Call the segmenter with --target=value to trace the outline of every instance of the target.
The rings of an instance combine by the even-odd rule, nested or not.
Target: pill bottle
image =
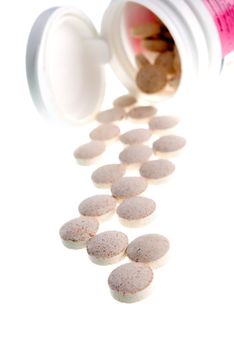
[[[114,72],[130,93],[149,103],[178,105],[183,101],[187,101],[197,91],[206,91],[208,85],[212,85],[220,74],[227,61],[233,59],[234,45],[234,0],[137,0],[133,1],[121,0],[112,0],[103,17],[100,35],[88,17],[77,8],[72,7],[59,7],[48,9],[39,16],[35,22],[30,33],[27,47],[26,62],[27,77],[32,97],[37,107],[42,113],[55,118],[59,117],[76,123],[93,117],[100,108],[103,99],[105,88],[105,77],[104,68],[105,64],[110,63]],[[145,94],[140,91],[136,83],[137,66],[134,59],[139,50],[139,46],[129,34],[131,27],[151,22],[156,18],[165,25],[173,38],[179,55],[181,66],[181,75],[178,86],[173,92],[169,91],[155,94]]]

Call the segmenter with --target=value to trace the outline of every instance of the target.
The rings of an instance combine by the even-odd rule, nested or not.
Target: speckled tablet
[[[59,232],[61,238],[63,243],[67,248],[74,249],[80,249],[85,247],[87,242],[91,237],[95,236],[97,231],[99,227],[99,223],[97,219],[96,218],[88,217],[80,217],[71,220],[65,223],[61,228]]]
[[[118,139],[120,134],[120,130],[118,126],[110,123],[106,124],[104,124],[99,126],[89,133],[91,134],[89,135],[92,140],[97,141],[109,142],[114,141]]]
[[[157,234],[147,234],[139,237],[132,241],[129,245],[127,249],[127,255],[131,261],[138,262],[148,264],[153,268],[161,267],[166,261],[166,260],[170,246],[169,240],[165,237],[161,235]]]
[[[147,94],[152,94],[156,93],[160,91],[166,86],[167,82],[167,71],[162,67],[161,67],[154,65],[148,65],[143,67],[142,67],[137,74],[136,79],[136,83],[138,88],[143,92]]]
[[[165,135],[167,136],[163,136],[153,143],[153,150],[155,154],[161,157],[171,157],[176,155],[185,147],[186,143],[186,142],[185,138],[175,135]]]
[[[175,169],[175,165],[170,161],[166,159],[156,159],[158,160],[153,160],[143,163],[139,171],[141,176],[153,183],[157,183],[166,180],[174,173]]]
[[[106,231],[108,232],[103,232],[97,235],[91,239],[87,242],[87,252],[91,261],[99,265],[107,265],[116,263],[120,261],[125,255],[126,250],[128,245],[128,237],[124,233],[117,231]]]
[[[125,112],[123,108],[118,107],[114,107],[114,108],[109,109],[101,112],[97,114],[96,118],[98,122],[103,123],[110,123],[122,120],[125,116]]]
[[[129,131],[125,133],[120,136],[120,141],[125,144],[131,145],[133,144],[137,144],[144,143],[148,141],[152,135],[152,134],[151,130],[142,128],[138,128],[140,129],[134,129]]]
[[[91,142],[84,144],[77,148],[74,152],[74,156],[80,165],[88,165],[92,164],[97,161],[102,154],[105,150],[105,143],[97,141],[91,141]]]
[[[111,186],[112,183],[116,181],[124,175],[126,171],[126,167],[122,164],[109,164],[100,167],[94,171],[92,175],[92,179],[95,185],[98,187],[106,188]]]
[[[153,106],[139,106],[132,109],[128,112],[128,117],[132,118],[135,121],[140,122],[144,122],[149,121],[149,119],[155,116],[157,112],[157,109]]]
[[[123,108],[127,108],[131,107],[137,103],[137,100],[134,96],[130,95],[123,95],[113,101],[114,108],[115,107]]]
[[[149,223],[152,219],[154,215],[156,208],[156,203],[151,199],[144,197],[133,197],[126,199],[118,206],[117,210],[117,214],[119,217],[120,221],[123,225],[131,227],[135,227],[142,226]]]
[[[119,158],[121,162],[127,166],[136,167],[140,166],[140,165],[148,160],[149,160],[153,153],[151,148],[145,145],[139,144],[135,144],[137,145],[131,145],[127,147],[120,153]]]
[[[136,302],[141,300],[147,297],[152,291],[153,273],[152,269],[148,265],[139,263],[135,263],[131,262],[120,266],[113,270],[109,276],[108,280],[108,284],[112,295],[115,299],[121,302],[130,303]]]
[[[170,130],[176,127],[179,122],[179,118],[172,116],[159,116],[157,117],[153,117],[149,122],[149,127],[152,132],[160,134],[165,134],[165,131],[168,135],[169,130]]]
[[[103,195],[95,195],[86,199],[80,203],[79,207],[79,211],[81,215],[85,216],[96,217],[100,219],[104,219],[108,217],[112,214],[114,213],[117,202],[116,201],[112,196],[101,194]]]
[[[112,184],[111,188],[112,196],[119,200],[137,196],[143,193],[146,189],[148,185],[146,180],[142,177],[123,177],[118,180]]]

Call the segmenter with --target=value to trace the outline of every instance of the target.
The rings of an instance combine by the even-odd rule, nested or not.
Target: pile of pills
[[[151,94],[160,93],[172,88],[172,92],[175,91],[179,84],[181,73],[181,69],[180,58],[173,38],[164,24],[159,20],[156,17],[154,22],[147,23],[131,28],[131,35],[134,40],[138,40],[142,51],[135,56],[136,65],[138,70],[136,77],[136,84],[141,91],[147,94]]]
[[[75,149],[74,156],[80,165],[87,165],[95,163],[105,151],[110,142],[121,142],[123,148],[119,155],[119,163],[106,164],[96,168],[91,175],[92,182],[98,188],[109,188],[109,194],[96,194],[80,202],[78,209],[80,216],[64,224],[60,230],[60,236],[64,245],[68,248],[73,249],[86,248],[88,256],[93,263],[100,265],[108,265],[116,263],[127,257],[130,261],[118,267],[111,272],[108,279],[108,283],[112,296],[118,301],[130,303],[138,301],[146,297],[151,292],[154,275],[153,269],[160,267],[166,262],[170,246],[168,239],[160,234],[152,233],[139,236],[130,242],[126,233],[112,228],[108,231],[98,233],[101,223],[116,214],[121,225],[125,227],[141,227],[148,224],[154,217],[157,207],[155,200],[143,195],[149,185],[166,181],[175,173],[175,164],[169,158],[173,157],[182,151],[187,141],[182,137],[172,133],[179,122],[178,118],[174,116],[157,116],[158,110],[153,106],[140,106],[135,97],[128,95],[117,98],[113,103],[113,108],[101,112],[96,115],[96,121],[100,124],[89,135],[91,141]],[[155,38],[163,31],[161,26],[146,25],[146,26],[133,29],[133,35],[141,37],[144,42],[145,47],[149,47],[148,41],[152,41],[151,45],[155,45],[164,53],[168,55],[173,46],[169,39],[164,41]],[[121,125],[126,119],[134,123],[145,123],[144,127],[134,128],[121,134]],[[167,66],[167,72],[172,74],[172,69],[161,61],[161,65]],[[133,176],[127,172],[132,168],[138,174]],[[147,37],[143,36],[142,31],[147,32]]]

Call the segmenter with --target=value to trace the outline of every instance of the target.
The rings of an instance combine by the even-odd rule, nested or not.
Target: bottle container
[[[71,7],[60,7],[48,9],[39,16],[32,28],[28,42],[26,60],[27,77],[32,97],[37,107],[42,113],[55,118],[59,117],[76,123],[91,118],[100,110],[105,90],[105,79],[104,68],[105,64],[110,63],[114,72],[130,93],[142,99],[147,103],[164,104],[175,106],[185,104],[199,92],[205,93],[207,89],[215,83],[227,61],[232,60],[234,51],[234,0],[138,0],[134,1],[120,0],[112,0],[103,17],[100,35],[88,18],[81,10]],[[174,93],[145,94],[138,90],[135,80],[137,69],[134,58],[139,51],[139,45],[129,34],[131,27],[149,22],[154,20],[155,15],[163,22],[170,32],[175,42],[180,58],[182,71],[179,86]]]

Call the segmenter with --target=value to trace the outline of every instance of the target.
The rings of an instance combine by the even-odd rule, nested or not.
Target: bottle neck
[[[203,0],[176,0],[178,1],[170,0],[135,0],[134,2],[147,8],[155,14],[165,25],[171,33],[174,39],[181,59],[182,69],[182,75],[179,87],[173,98],[169,98],[177,101],[178,97],[186,102],[187,95],[192,95],[194,90],[199,89],[202,84],[212,76],[218,76],[221,64],[219,46],[211,43],[219,36],[206,8],[202,8],[202,14],[200,14],[199,6],[192,4]],[[131,92],[139,95],[135,82],[135,72],[129,58],[131,54],[130,49],[126,50],[127,46],[123,44],[124,40],[123,33],[123,17],[124,7],[128,1],[126,0],[113,0],[105,14],[102,25],[102,32],[104,36],[111,48],[112,54],[112,65],[115,72],[123,83]],[[142,97],[150,102],[163,103],[168,99],[157,100],[157,96],[144,96]],[[205,24],[208,16],[208,24]]]

